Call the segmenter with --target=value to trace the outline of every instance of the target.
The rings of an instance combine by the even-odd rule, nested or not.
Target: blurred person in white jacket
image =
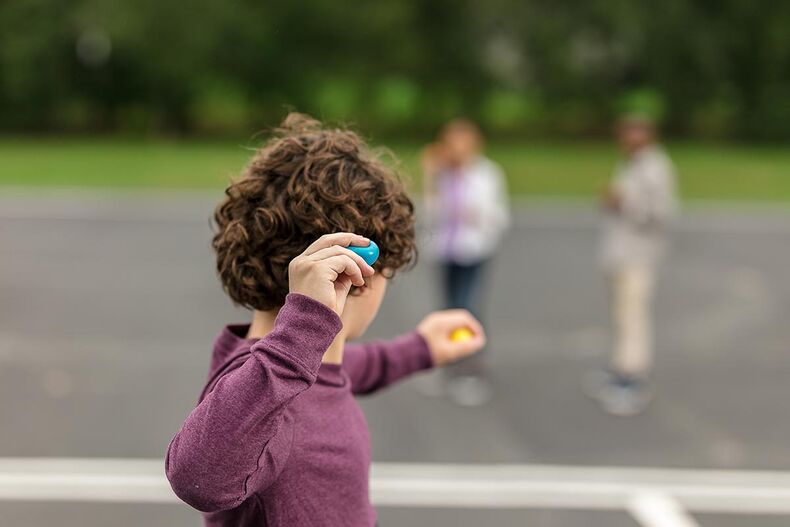
[[[650,399],[650,376],[653,363],[652,306],[657,276],[657,268],[665,251],[668,229],[677,209],[676,186],[676,172],[671,160],[658,143],[655,125],[651,119],[640,115],[628,115],[620,120],[617,127],[617,139],[624,156],[611,183],[602,194],[601,203],[605,214],[603,226],[600,257],[608,281],[612,323],[613,344],[608,373],[604,381],[596,391],[596,396],[605,410],[616,415],[633,415],[643,411]]]
[[[432,232],[430,250],[440,263],[445,308],[467,309],[481,321],[486,318],[482,315],[486,274],[491,260],[499,246],[504,232],[509,224],[510,215],[505,177],[500,166],[482,154],[483,139],[479,128],[470,121],[459,119],[448,123],[443,127],[438,142],[428,146],[423,153],[423,165],[425,189],[425,202]],[[459,404],[471,406],[483,404],[492,396],[479,357],[459,364],[452,375],[448,387],[449,393]]]

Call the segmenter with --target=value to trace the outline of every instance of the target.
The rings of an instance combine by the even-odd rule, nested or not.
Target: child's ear
[[[350,292],[349,290],[349,295],[352,296],[360,296],[364,294],[367,290],[368,289],[367,285],[365,286],[352,286]]]

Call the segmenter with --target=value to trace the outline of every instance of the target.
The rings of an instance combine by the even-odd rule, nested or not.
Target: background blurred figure
[[[505,178],[501,168],[482,154],[483,139],[479,128],[472,122],[460,119],[449,122],[442,130],[438,142],[430,145],[423,151],[423,164],[426,208],[436,235],[431,243],[440,261],[445,308],[466,308],[482,321],[484,280],[491,259],[509,222],[509,211]],[[484,375],[481,358],[470,358],[450,370],[447,391],[456,403],[466,406],[479,406],[491,398],[491,388]]]
[[[613,329],[613,347],[608,374],[603,384],[596,389],[596,397],[607,412],[618,415],[633,415],[643,411],[650,399],[649,378],[653,361],[652,317],[651,308],[656,280],[656,268],[664,250],[668,224],[676,209],[675,172],[672,162],[657,142],[655,124],[650,118],[640,115],[628,115],[620,120],[617,127],[617,140],[625,158],[617,170],[613,181],[602,193],[601,200],[605,216],[601,252],[602,262],[608,278]]]

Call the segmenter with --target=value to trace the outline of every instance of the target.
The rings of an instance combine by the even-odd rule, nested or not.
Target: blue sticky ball
[[[379,256],[380,252],[379,248],[375,242],[371,241],[369,245],[365,247],[355,246],[350,246],[347,248],[359,255],[371,266],[376,262]]]

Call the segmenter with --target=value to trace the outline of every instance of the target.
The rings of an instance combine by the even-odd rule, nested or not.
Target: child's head
[[[378,271],[364,288],[356,289],[346,303],[343,319],[347,334],[352,338],[361,334],[375,316],[386,286],[386,278],[414,261],[416,254],[414,223],[414,207],[396,173],[371,152],[363,140],[352,131],[323,128],[320,123],[301,114],[290,114],[275,134],[253,157],[240,178],[226,189],[226,197],[215,212],[216,231],[213,240],[218,273],[224,288],[235,304],[265,312],[281,307],[289,290],[287,271],[290,261],[323,234],[345,231],[360,234],[377,242],[382,252],[374,267]]]
[[[443,148],[443,153],[448,162],[452,166],[462,166],[478,156],[482,147],[483,138],[479,128],[473,122],[463,119],[456,119],[445,124],[441,131],[440,138]]]
[[[648,116],[641,114],[628,114],[621,117],[618,121],[616,129],[617,140],[621,150],[627,154],[631,154],[649,145],[655,141],[656,137],[656,129],[655,122]]]

